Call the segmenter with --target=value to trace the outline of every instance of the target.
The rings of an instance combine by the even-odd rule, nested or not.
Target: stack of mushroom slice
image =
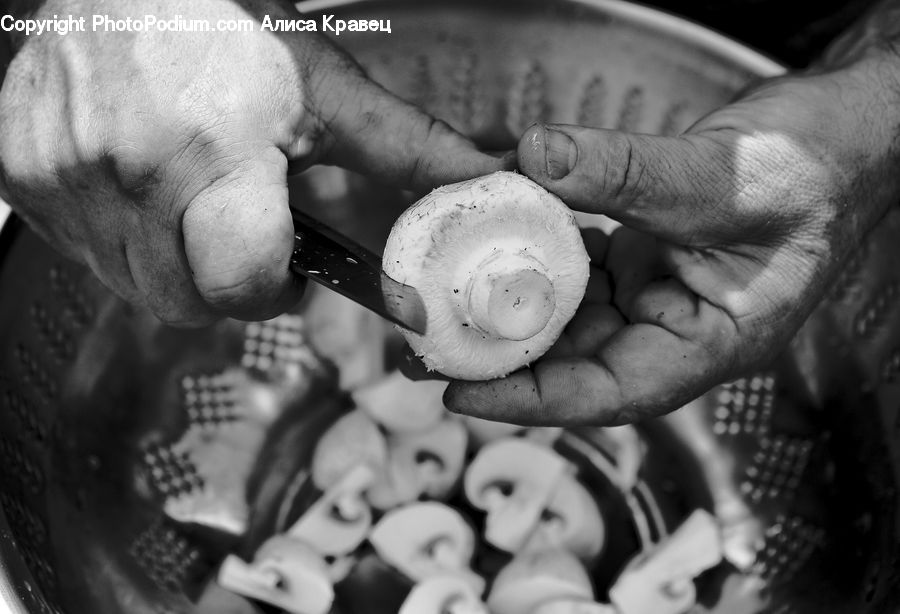
[[[573,465],[551,448],[523,438],[508,437],[495,440],[483,446],[467,469],[464,480],[465,495],[473,506],[486,512],[485,540],[501,550],[513,553],[528,549],[564,548],[572,552],[586,562],[599,555],[605,540],[605,529],[603,520],[595,500],[574,475]]]
[[[353,397],[361,411],[378,424],[386,435],[387,453],[386,464],[367,494],[369,502],[377,509],[385,510],[424,498],[435,500],[445,500],[457,485],[464,469],[468,437],[468,432],[460,419],[446,411],[442,401],[442,395],[447,383],[432,381],[411,381],[397,370],[383,379],[354,393]]]
[[[257,551],[252,563],[248,564],[233,555],[227,556],[220,569],[218,581],[223,587],[239,594],[277,606],[292,614],[325,614],[330,611],[334,596],[333,585],[345,577],[354,564],[352,554],[365,539],[372,525],[372,513],[364,494],[383,470],[387,456],[387,442],[377,426],[365,413],[354,410],[339,418],[322,437],[313,453],[312,480],[323,492],[286,533],[272,537]]]

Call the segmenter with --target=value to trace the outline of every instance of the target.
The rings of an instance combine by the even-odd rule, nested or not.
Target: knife
[[[420,334],[425,334],[427,318],[423,301],[416,290],[393,279],[383,272],[381,258],[332,228],[299,211],[292,210],[295,234],[295,243],[290,266],[294,272],[312,280],[350,299],[394,323]]]

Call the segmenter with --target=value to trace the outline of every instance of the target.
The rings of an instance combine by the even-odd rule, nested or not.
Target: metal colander
[[[249,557],[262,541],[291,522],[316,494],[306,475],[312,448],[320,433],[351,404],[346,392],[390,369],[400,342],[384,323],[335,295],[313,288],[294,312],[263,323],[224,322],[203,331],[173,331],[115,298],[83,269],[62,259],[12,217],[0,233],[0,593],[12,612],[88,614],[253,613],[267,610],[215,587],[214,569],[229,551]],[[788,350],[767,368],[717,388],[670,416],[628,430],[572,429],[558,445],[578,466],[606,515],[611,541],[592,573],[601,595],[625,560],[670,532],[691,510],[702,507],[714,512],[724,528],[726,561],[697,580],[699,602],[692,611],[728,614],[883,613],[900,605],[900,558],[897,493],[900,411],[900,221],[894,212],[870,236]],[[325,4],[314,8],[345,18],[391,19],[393,34],[344,34],[339,39],[377,80],[495,150],[509,147],[530,123],[540,119],[665,134],[677,133],[755,79],[780,73],[779,66],[723,38],[660,12],[612,1],[499,0],[471,2],[389,0]],[[394,218],[412,196],[339,170],[316,168],[291,181],[294,203],[378,251]],[[367,586],[350,578],[334,609],[343,613],[395,611],[400,588]]]

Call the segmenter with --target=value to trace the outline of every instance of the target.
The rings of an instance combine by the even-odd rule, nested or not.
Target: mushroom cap
[[[467,469],[464,479],[465,495],[472,505],[487,512],[485,539],[494,546],[510,552],[516,552],[524,546],[537,527],[545,508],[552,499],[561,479],[569,471],[569,462],[551,448],[521,438],[512,437],[496,440],[482,447]]]
[[[529,612],[541,603],[558,599],[581,599],[593,602],[594,596],[593,587],[586,571],[578,559],[572,554],[562,549],[529,550],[518,554],[496,575],[487,603],[493,614],[520,614]]]
[[[398,369],[383,378],[354,392],[353,398],[359,408],[366,412],[371,418],[392,433],[411,433],[426,430],[441,420],[447,412],[441,398],[447,382],[432,380],[413,381],[409,379]]]
[[[371,504],[378,509],[386,509],[416,500],[423,494],[435,500],[447,496],[458,482],[464,468],[468,437],[468,433],[460,420],[450,416],[425,431],[392,436],[388,440],[388,463],[369,490],[367,495]]]
[[[378,471],[387,461],[387,445],[385,437],[374,422],[366,413],[356,409],[340,417],[322,436],[317,443],[314,451],[311,465],[313,483],[320,489],[324,491],[343,478],[345,474],[358,465],[366,465]]]
[[[589,262],[573,213],[560,200],[524,176],[509,172],[498,173],[438,188],[405,211],[392,227],[383,255],[383,269],[391,278],[417,289],[427,307],[428,329],[424,336],[401,328],[411,348],[422,358],[427,367],[457,379],[484,380],[502,376],[541,357],[557,339],[582,300],[588,280]]]
[[[364,491],[371,485],[375,478],[373,470],[365,465],[357,465],[343,476],[339,481],[327,489],[320,498],[313,503],[293,526],[287,531],[288,535],[304,541],[323,555],[344,555],[350,553],[365,539],[372,522],[371,510],[364,499]]]
[[[480,593],[483,588],[483,581],[468,568],[474,552],[475,542],[474,530],[458,511],[444,504],[436,502],[420,502],[402,506],[387,512],[371,531],[369,539],[376,551],[383,560],[413,580],[420,581],[431,576],[452,573],[466,577]]]
[[[446,574],[429,577],[415,585],[399,610],[398,614],[489,614],[486,606],[472,587],[464,578],[457,575]]]

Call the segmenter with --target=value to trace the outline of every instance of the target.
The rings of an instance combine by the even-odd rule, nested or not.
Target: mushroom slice
[[[479,447],[494,440],[511,436],[520,436],[536,443],[552,446],[558,439],[562,433],[562,427],[529,427],[498,421],[489,420],[472,416],[464,416],[463,418],[473,443]]]
[[[619,614],[615,608],[611,605],[582,599],[570,598],[548,600],[538,605],[528,614]]]
[[[494,614],[520,614],[529,612],[542,603],[560,599],[571,599],[593,601],[594,595],[592,584],[584,567],[574,555],[562,549],[522,551],[497,574],[487,601],[490,611]]]
[[[398,614],[489,614],[486,606],[472,587],[464,578],[456,575],[440,575],[427,578],[414,586],[401,607]]]
[[[543,511],[539,522],[525,547],[531,549],[536,548],[563,547],[585,561],[589,561],[599,554],[605,542],[605,526],[602,516],[595,500],[583,485],[570,475],[564,475],[549,503]]]
[[[389,509],[398,505],[414,501],[423,495],[433,499],[439,499],[447,496],[459,480],[464,468],[468,434],[461,422],[456,418],[448,417],[426,431],[388,438],[389,460],[383,472],[369,490],[367,495],[370,503],[378,509]]]
[[[377,471],[386,464],[387,456],[387,445],[385,437],[371,418],[363,412],[357,409],[342,416],[326,431],[319,440],[314,451],[311,465],[313,482],[320,490],[327,491],[330,486],[340,481],[350,470],[359,465],[367,465]]]
[[[569,463],[552,449],[520,438],[505,438],[493,442],[483,447],[469,466],[464,479],[465,494],[472,505],[487,512],[485,539],[496,547],[509,552],[516,552],[521,549],[537,527],[544,510],[552,499],[561,479],[568,471]]]
[[[315,502],[286,533],[292,537],[302,540],[323,555],[344,555],[351,552],[364,540],[372,522],[372,512],[364,497],[364,492],[374,481],[375,475],[372,469],[365,465],[357,465],[332,486]]]
[[[442,397],[447,382],[432,380],[414,381],[409,379],[397,369],[384,378],[353,393],[353,398],[359,408],[366,412],[372,419],[386,428],[389,432],[401,434],[419,432],[430,428],[440,421],[446,413]]]
[[[451,574],[462,576],[479,595],[484,589],[484,580],[472,571],[469,566],[474,551],[475,537],[473,529],[455,509],[438,502],[420,502],[406,505],[392,510],[385,514],[372,530],[369,539],[379,556],[387,563],[416,582],[432,576]]]
[[[629,563],[615,582],[609,592],[611,602],[621,614],[681,614],[689,610],[695,603],[696,593],[692,579],[721,562],[723,556],[720,530],[715,518],[705,511],[697,510],[689,516],[679,528],[649,552],[639,555]]]
[[[283,536],[276,536],[267,541],[258,551],[252,564],[248,564],[234,555],[227,556],[219,570],[218,582],[222,587],[246,597],[256,599],[283,609],[291,614],[325,614],[329,612],[334,598],[333,584],[329,577],[328,567],[319,554],[301,541]]]
[[[393,279],[417,289],[427,309],[429,325],[425,336],[400,328],[407,341],[427,367],[457,379],[484,380],[503,376],[537,359],[551,347],[575,313],[585,293],[589,272],[589,259],[572,211],[561,200],[524,176],[510,172],[500,172],[436,189],[406,210],[395,223],[386,242],[382,260],[385,272]]]

